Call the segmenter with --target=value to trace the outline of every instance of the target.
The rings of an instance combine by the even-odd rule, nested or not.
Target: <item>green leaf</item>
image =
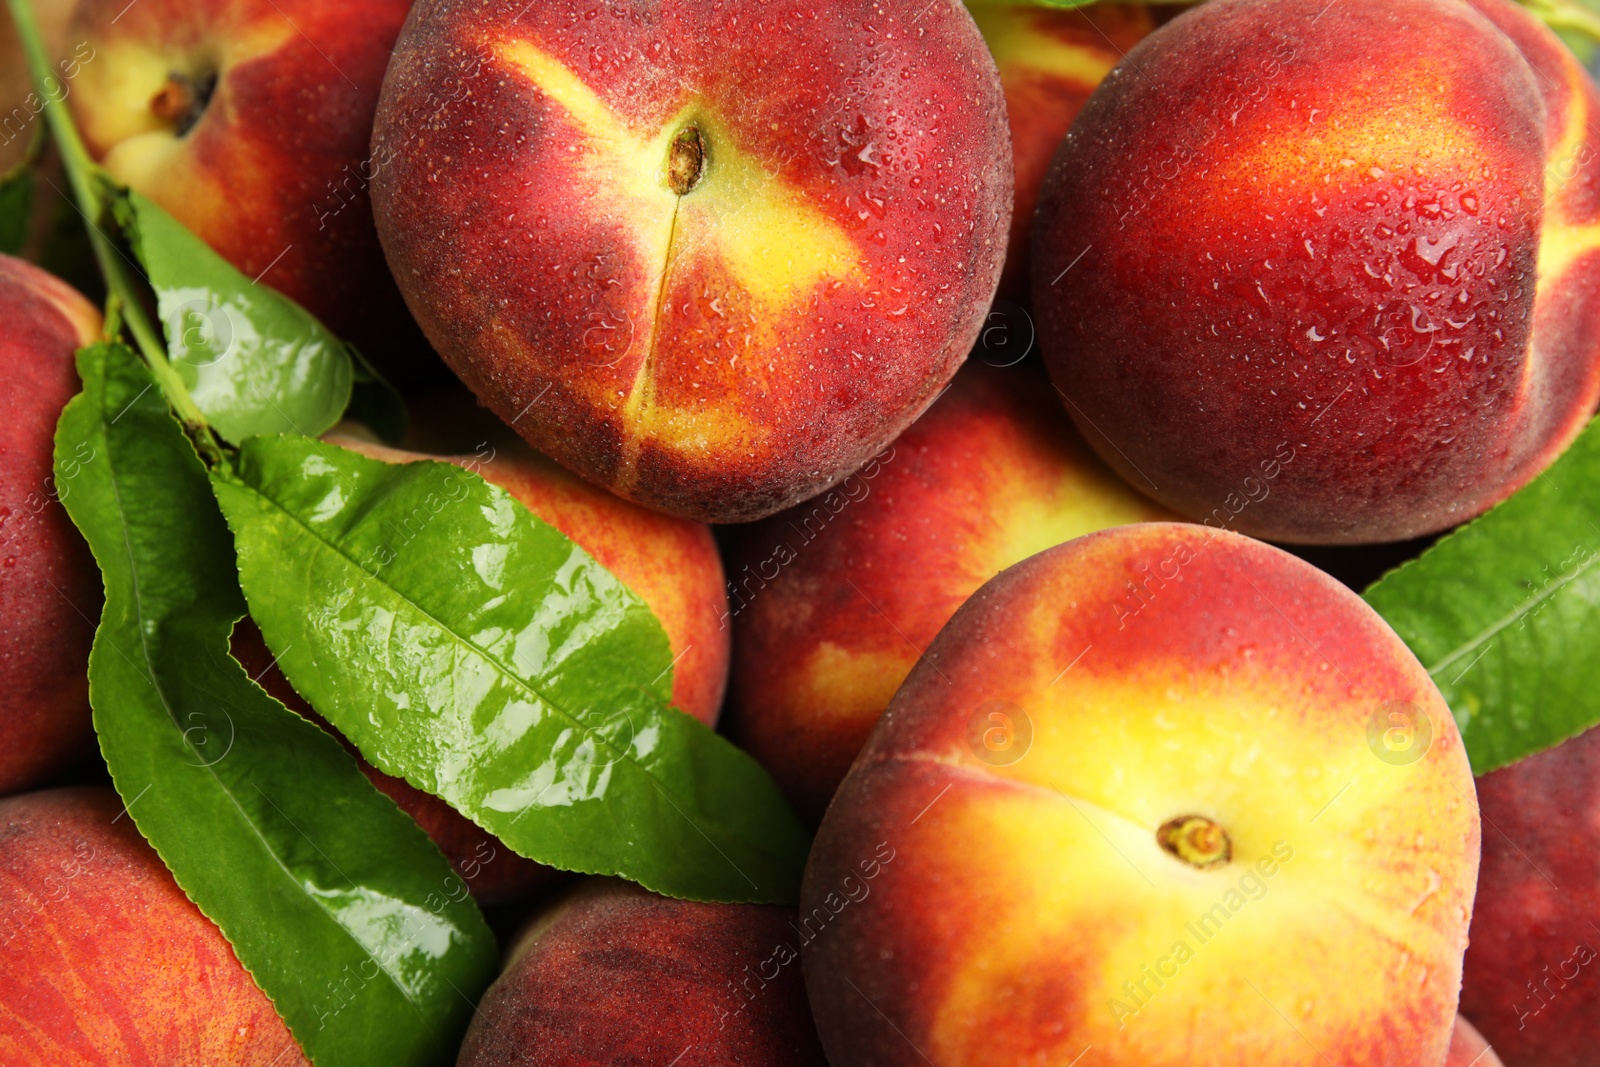
[[[87,537],[105,578],[106,603],[90,659],[90,692],[101,749],[130,814],[189,896],[220,928],[318,1067],[447,1064],[497,961],[493,936],[446,861],[413,821],[373,788],[336,739],[265,694],[228,654],[229,633],[244,611],[229,535],[194,449],[170,414],[148,370],[125,345],[96,345],[78,354],[85,391],[69,404],[57,429],[56,474],[68,512]]]
[[[669,705],[671,663],[667,639],[648,607],[586,553],[507,494],[465,469],[442,463],[386,464],[325,443],[281,436],[245,441],[236,477],[214,475],[213,487],[236,537],[242,584],[256,619],[291,683],[379,768],[441,797],[524,856],[564,869],[626,877],[667,895],[704,900],[794,902],[807,849],[807,836],[764,770],[726,741]]]
[[[244,276],[154,202],[130,191],[116,200],[115,212],[156,293],[172,363],[192,398],[218,433],[235,443],[253,435],[289,432],[315,437],[339,422],[351,398],[353,365],[346,345],[291,299]]]
[[[34,176],[31,166],[24,164],[8,174],[0,177],[0,253],[15,255],[20,252],[26,240],[29,228],[33,201]]]
[[[357,348],[351,345],[349,350],[354,361],[353,391],[346,417],[362,422],[377,433],[383,440],[391,444],[398,444],[404,436],[409,422],[409,413],[403,396],[366,358]]]
[[[1600,636],[1600,471],[1600,423],[1593,423],[1546,473],[1482,517],[1451,534],[1421,556],[1395,570],[1368,589],[1365,596],[1415,652],[1445,696],[1459,725],[1474,771],[1482,774],[1554,745],[1600,722],[1600,661],[1593,653]]]

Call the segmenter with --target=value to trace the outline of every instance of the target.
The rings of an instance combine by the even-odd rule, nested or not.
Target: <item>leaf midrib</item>
[[[147,676],[174,728],[179,726],[172,703],[162,684],[151,653],[146,615],[143,606],[137,558],[129,537],[129,517],[121,491],[116,454],[110,443],[109,423],[105,422],[107,392],[102,386],[101,435],[106,448],[107,465],[127,559],[138,633]],[[226,797],[267,854],[298,892],[300,884],[238,801],[233,791],[202,757],[200,763],[206,775]],[[370,950],[314,895],[303,892],[299,894],[310,900],[363,954],[377,962]],[[393,973],[380,962],[380,969],[408,1006],[426,1023],[427,1015]],[[187,734],[180,730],[180,742],[196,757],[202,756],[187,739]],[[109,361],[103,381],[110,382]]]
[[[1484,628],[1446,655],[1428,670],[1430,677],[1436,677],[1469,653],[1489,643],[1502,632],[1529,614],[1540,605],[1553,598],[1574,584],[1600,560],[1600,553],[1594,553],[1569,575],[1558,575],[1559,580],[1548,581],[1542,589]]]
[[[346,567],[359,571],[363,576],[389,590],[399,602],[413,609],[423,618],[435,624],[455,642],[490,663],[501,676],[509,678],[516,686],[562,717],[571,725],[581,729],[584,725],[566,709],[537,688],[514,673],[491,654],[444,622],[391,583],[372,578],[357,561],[271,497],[240,479],[235,479],[235,483],[246,489],[259,499],[267,503],[344,563]],[[601,737],[604,745],[670,798],[674,797],[694,807],[688,799],[666,788],[661,779],[632,757],[628,751],[618,748],[608,739]],[[700,821],[679,810],[692,827],[707,834]],[[710,826],[727,843],[733,843],[722,828]],[[498,488],[484,482],[492,493]],[[445,466],[437,461],[424,461],[439,466]]]

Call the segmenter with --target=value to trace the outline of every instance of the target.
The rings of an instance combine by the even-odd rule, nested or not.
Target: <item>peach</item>
[[[631,8],[597,0],[492,7],[460,0],[420,0],[395,48],[374,132],[374,151],[392,161],[373,182],[379,233],[401,289],[432,343],[475,393],[538,449],[590,481],[665,513],[717,523],[759,519],[822,490],[867,461],[935,399],[975,342],[1001,269],[1012,194],[1009,139],[995,66],[960,0],[674,0]]]
[[[1479,824],[1469,765],[1445,702],[1406,645],[1350,590],[1288,554],[1230,532],[1155,522],[1096,533],[1032,557],[990,581],[956,613],[901,688],[828,809],[806,871],[800,910],[805,973],[823,1044],[833,1065],[1070,1063],[1087,1050],[1104,1067],[1221,1067],[1225,1065],[1416,1067],[1446,1060],[1478,862]]]
[[[1458,1015],[1444,1067],[1504,1067],[1503,1063],[1479,1032],[1463,1017]]]
[[[1006,101],[1013,151],[1015,195],[1008,251],[999,293],[1011,300],[1026,299],[1030,272],[1029,243],[1035,209],[1051,160],[1067,131],[1097,85],[1153,26],[1152,13],[1140,5],[1115,3],[1059,11],[1031,4],[985,3],[974,4],[971,11],[998,67]]]
[[[768,768],[802,815],[815,824],[890,699],[931,641],[965,599],[996,573],[1048,547],[1105,527],[1168,517],[1163,510],[1132,492],[1092,455],[1062,418],[1048,386],[1034,372],[968,365],[938,402],[885,452],[825,496],[752,527],[730,532],[730,612],[736,647],[726,728],[732,737]]]
[[[227,1064],[239,1067],[308,1067],[307,1061],[268,999],[237,959],[224,935],[183,893],[109,788],[79,788],[35,793],[0,801],[0,932],[7,966],[0,967],[0,1063],[80,1067],[159,1063],[175,1067]]]
[[[1463,980],[1462,1006],[1509,1067],[1591,1067],[1600,1037],[1600,835],[1600,730],[1591,730],[1556,747],[1484,776],[1477,785],[1484,821],[1494,831],[1485,835],[1480,883]]]
[[[643,599],[663,622],[674,657],[673,705],[712,727],[716,724],[727,681],[730,636],[723,624],[726,608],[721,561],[708,527],[648,511],[580,480],[517,440],[502,434],[473,455],[453,458],[509,492],[533,512],[574,540]],[[360,761],[369,779],[419,823],[450,860],[476,900],[488,905],[522,898],[557,885],[564,875],[519,855],[438,798]],[[235,630],[233,653],[269,692],[303,715],[328,726],[289,686],[253,624]],[[435,458],[379,445],[353,435],[334,433],[327,439],[375,458],[395,463]],[[454,444],[449,428],[439,426],[437,412],[420,419],[419,435],[440,437]]]
[[[422,373],[426,350],[384,265],[371,215],[369,185],[384,161],[367,149],[377,101],[390,50],[410,7],[409,0],[358,0],[332,5],[312,0],[242,0],[230,3],[196,3],[187,0],[81,0],[68,35],[93,49],[68,98],[90,151],[118,179],[167,209],[243,273],[285,293],[392,372],[405,376]]]
[[[0,364],[7,368],[0,380],[0,407],[7,415],[0,429],[0,743],[0,795],[39,784],[87,750],[93,736],[87,694],[87,661],[102,598],[100,577],[87,547],[59,501],[71,486],[57,487],[53,467],[55,425],[63,407],[79,390],[73,352],[100,335],[100,315],[82,296],[52,276],[23,261],[0,254]],[[96,461],[92,450],[64,457],[73,468]]]
[[[1312,544],[1392,542],[1442,530],[1477,515],[1534,477],[1575,437],[1600,399],[1600,174],[1592,128],[1599,98],[1587,75],[1553,35],[1511,0],[1217,0],[1179,17],[1144,40],[1094,94],[1061,147],[1041,199],[1032,255],[1041,349],[1078,428],[1114,469],[1180,513],[1267,539]]]
[[[511,949],[505,970],[481,1000],[457,1061],[458,1067],[564,1067],[571,1065],[663,1065],[699,1067],[745,1064],[773,1067],[826,1067],[806,1003],[790,909],[769,906],[709,904],[663,898],[624,883],[592,878],[533,922]]]

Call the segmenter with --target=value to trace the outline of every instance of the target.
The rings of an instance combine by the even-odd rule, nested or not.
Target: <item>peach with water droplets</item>
[[[1451,1039],[1480,847],[1479,817],[1469,765],[1443,697],[1402,640],[1355,593],[1288,553],[1232,533],[1187,524],[1149,523],[1095,533],[1037,555],[992,579],[958,610],[896,695],[824,816],[804,879],[799,913],[807,986],[832,1067],[934,1064],[956,1067],[1085,1061],[1112,1067],[1416,1067],[1444,1062]],[[984,742],[999,710],[1017,743],[999,752]]]
[[[1600,164],[1594,132],[1600,97],[1574,56],[1525,9],[1507,0],[1219,0],[1189,11],[1146,38],[1100,86],[1068,134],[1045,187],[1034,235],[1034,293],[1042,350],[1073,420],[1106,461],[1133,483],[1188,517],[1272,540],[1312,544],[1395,542],[1445,529],[1476,516],[1534,477],[1577,435],[1600,399]]]
[[[492,6],[458,0],[423,0],[413,10],[386,77],[373,146],[390,161],[373,185],[379,231],[402,292],[436,348],[475,393],[534,446],[587,479],[655,509],[707,522],[756,520],[821,491],[866,462],[929,405],[971,349],[999,280],[1012,201],[1012,163],[1003,97],[992,58],[960,0],[671,0],[646,6],[575,0]]]

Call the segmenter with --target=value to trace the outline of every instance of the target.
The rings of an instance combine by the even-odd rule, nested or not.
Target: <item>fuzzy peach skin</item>
[[[1570,53],[1521,6],[1499,0],[1217,0],[1179,17],[1144,40],[1094,94],[1061,147],[1041,199],[1034,242],[1034,297],[1042,351],[1074,421],[1113,468],[1183,514],[1267,539],[1308,544],[1392,542],[1442,530],[1477,515],[1534,477],[1575,437],[1600,399],[1600,166],[1595,144],[1596,90]],[[1262,473],[1283,468],[1270,487]]]
[[[964,600],[996,573],[1045,549],[1102,528],[1172,517],[1122,483],[1078,439],[1041,376],[1021,368],[997,369],[972,362],[934,406],[879,457],[824,496],[749,528],[729,531],[729,611],[736,647],[728,710],[728,733],[770,771],[802,815],[815,825],[885,707],[922,653]]]
[[[1458,1015],[1444,1067],[1504,1067],[1502,1061],[1479,1032],[1463,1017]]]
[[[54,433],[62,408],[79,390],[73,352],[100,335],[100,313],[65,283],[21,260],[0,254],[0,409],[7,416],[0,424],[0,795],[37,785],[88,749],[93,735],[87,693],[87,658],[102,600],[100,577],[86,546],[59,501],[71,484],[58,488],[53,471]],[[67,457],[74,466],[95,461],[90,449]]]
[[[1158,522],[1096,533],[1040,554],[992,579],[958,611],[898,693],[826,814],[806,871],[800,907],[805,973],[824,1046],[833,1066],[1069,1064],[1088,1048],[1102,1067],[1413,1067],[1444,1062],[1451,1035],[1478,861],[1479,821],[1469,766],[1445,702],[1403,642],[1352,592],[1297,558],[1237,534]],[[1169,833],[1183,819],[1204,833]]]
[[[1049,166],[1066,132],[1098,84],[1154,25],[1150,10],[1138,5],[1113,3],[1068,10],[1053,10],[1035,5],[984,3],[974,4],[970,9],[997,65],[1005,95],[1013,148],[1015,195],[1008,250],[999,293],[1010,300],[1027,299],[1030,271],[1029,243],[1035,209]]]
[[[726,609],[721,560],[707,527],[653,513],[584,483],[514,438],[501,436],[485,442],[478,453],[453,459],[511,493],[533,512],[579,544],[644,600],[661,621],[674,656],[673,704],[709,726],[716,725],[728,674],[730,634],[723,625]],[[525,898],[559,884],[566,875],[520,856],[443,801],[373,767],[357,754],[363,773],[427,831],[479,903],[494,904]],[[252,623],[235,630],[232,651],[267,691],[301,714],[336,733],[288,684]],[[335,433],[326,439],[374,458],[397,462],[436,458],[385,447],[355,436]],[[435,420],[424,416],[422,430]]]
[[[1481,879],[1464,974],[1462,1005],[1509,1067],[1594,1067],[1600,1047],[1600,828],[1600,730],[1593,729],[1554,748],[1482,777],[1477,785],[1486,825]]]
[[[391,372],[414,374],[426,351],[387,272],[372,221],[369,184],[384,160],[368,151],[374,112],[391,48],[409,9],[410,0],[206,0],[80,0],[68,36],[93,48],[68,98],[90,150],[118,180],[159,203],[245,274],[289,295]]]
[[[126,815],[120,799],[108,788],[77,788],[33,793],[0,801],[0,944],[7,964],[0,968],[0,1062],[17,1067],[104,1067],[159,1064],[163,1067],[310,1067],[269,1000],[239,962],[220,930],[191,903]]]
[[[456,1067],[685,1067],[826,1067],[806,1003],[790,909],[769,906],[712,904],[667,899],[622,882],[592,878],[537,919],[511,947],[505,971],[483,996],[463,1045]]]
[[[476,394],[538,449],[589,480],[657,510],[708,522],[752,521],[819,492],[868,460],[933,401],[974,344],[1002,267],[1012,194],[1009,136],[996,68],[960,0],[671,0],[643,6],[588,0],[489,6],[463,0],[420,0],[388,68],[373,149],[393,161],[373,183],[379,234],[402,291],[434,346]]]

